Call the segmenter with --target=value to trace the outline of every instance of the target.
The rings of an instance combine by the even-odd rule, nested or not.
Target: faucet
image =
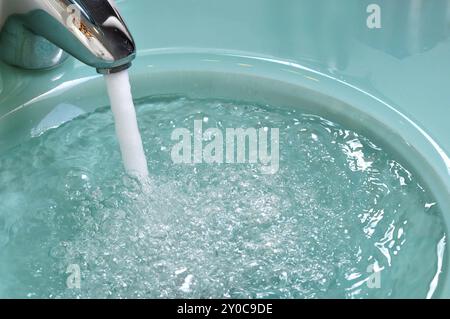
[[[60,64],[67,58],[69,54],[88,65],[94,67],[100,74],[108,74],[118,72],[129,68],[136,54],[135,43],[113,0],[0,0],[0,59],[9,64],[27,69],[46,69],[54,67]]]

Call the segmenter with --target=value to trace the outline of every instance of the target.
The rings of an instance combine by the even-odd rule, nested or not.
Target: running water
[[[120,147],[123,163],[128,174],[141,178],[148,177],[148,168],[145,153],[143,148],[142,141],[138,126],[134,104],[132,98],[131,90],[128,71],[126,70],[117,73],[105,75],[105,78],[112,111],[114,115],[116,134]]]
[[[141,133],[151,169],[149,184],[123,175],[113,118],[108,106],[48,131],[0,154],[0,298],[342,298],[413,298],[438,297],[447,271],[447,233],[442,210],[430,191],[413,172],[372,139],[326,119],[302,113],[302,103],[282,107],[256,105],[243,102],[163,97],[136,101]],[[279,128],[279,171],[273,175],[260,174],[260,164],[175,164],[172,159],[173,142],[172,133],[177,128],[186,128],[193,133],[195,120],[203,120],[204,129],[217,128],[224,132],[229,128]],[[77,277],[73,267],[80,270],[80,289],[69,289],[66,281]],[[205,133],[203,143],[211,143],[214,136]]]

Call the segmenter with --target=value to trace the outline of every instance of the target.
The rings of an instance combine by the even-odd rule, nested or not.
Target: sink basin
[[[450,110],[444,102],[450,99],[450,81],[442,70],[450,69],[450,31],[446,25],[444,12],[450,12],[448,1],[419,2],[430,10],[414,12],[413,2],[399,6],[387,0],[379,1],[383,14],[383,27],[377,30],[368,29],[365,22],[368,14],[365,7],[358,0],[337,4],[333,1],[285,1],[279,4],[269,0],[227,1],[169,0],[159,1],[117,1],[138,45],[138,56],[130,72],[134,98],[138,100],[147,97],[185,96],[195,99],[240,100],[261,105],[282,106],[302,105],[302,112],[322,116],[371,138],[416,173],[421,182],[433,195],[442,212],[446,229],[450,223],[450,136],[448,126]],[[108,104],[104,81],[95,71],[70,58],[63,66],[43,72],[21,70],[0,64],[0,151],[6,152],[13,147],[43,133]],[[441,266],[439,290],[432,297],[450,298],[450,278],[446,272],[450,259],[446,247]],[[402,19],[393,19],[389,12],[403,12]],[[410,21],[418,28],[408,28]]]

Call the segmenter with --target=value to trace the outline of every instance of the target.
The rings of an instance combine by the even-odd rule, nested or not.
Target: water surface
[[[368,138],[323,118],[301,113],[302,104],[283,108],[222,101],[175,98],[142,100],[136,107],[150,173],[149,182],[142,184],[124,174],[112,116],[109,108],[84,116],[34,138],[0,156],[0,297],[77,297],[122,298],[131,297],[180,298],[310,298],[427,297],[437,291],[445,246],[445,230],[440,210],[433,197],[412,172]],[[204,128],[280,128],[280,161],[278,173],[272,175],[262,174],[259,164],[174,164],[171,158],[173,129],[181,128],[193,129],[194,120],[202,120]],[[78,266],[81,273],[80,289],[68,289],[67,280],[73,270],[70,265]]]

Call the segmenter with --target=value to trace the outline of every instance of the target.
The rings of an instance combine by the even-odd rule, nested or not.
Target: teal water
[[[142,183],[124,175],[112,117],[108,108],[79,118],[42,134],[0,156],[0,297],[57,298],[82,297],[113,298],[139,297],[170,298],[227,297],[242,298],[306,298],[429,297],[439,291],[439,271],[446,268],[444,260],[446,232],[438,205],[413,173],[369,139],[335,123],[297,110],[230,102],[175,98],[142,100],[137,105],[138,117],[150,172],[150,180]],[[180,127],[193,131],[194,120],[202,120],[204,128],[279,128],[280,169],[273,175],[262,174],[258,164],[174,164],[170,153],[176,141],[170,140],[173,130]],[[80,269],[80,288],[67,285],[68,277],[72,278],[74,265]]]

